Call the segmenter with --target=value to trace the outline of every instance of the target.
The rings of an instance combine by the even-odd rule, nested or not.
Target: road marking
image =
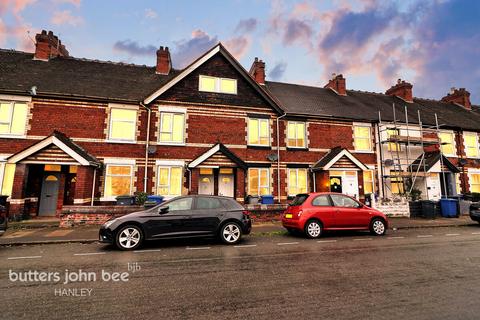
[[[83,256],[94,255],[98,255],[107,254],[104,252],[93,252],[91,253],[77,253],[73,255],[76,256]]]
[[[287,245],[292,245],[299,244],[299,242],[287,242],[283,243],[278,243],[276,244],[280,246]]]
[[[473,232],[470,234],[475,235],[480,235],[480,232]]]
[[[320,240],[316,242],[320,243],[330,243],[337,242],[337,240]]]
[[[387,239],[403,239],[406,237],[402,236],[396,236],[392,237],[387,237]]]
[[[211,247],[186,247],[187,250],[206,250],[211,249]]]
[[[459,236],[461,235],[457,233],[453,233],[451,234],[447,234],[444,236]]]
[[[255,247],[258,245],[252,244],[250,245],[237,245],[233,247],[238,248],[246,248],[251,247]]]
[[[135,250],[132,252],[137,253],[152,252],[158,252],[162,250],[160,249],[149,249],[145,250]]]
[[[353,241],[368,241],[373,239],[371,238],[356,238],[358,239],[353,239]]]
[[[418,238],[424,238],[433,237],[433,235],[417,235]]]
[[[7,260],[25,259],[31,259],[40,258],[43,256],[24,256],[22,257],[8,257]]]

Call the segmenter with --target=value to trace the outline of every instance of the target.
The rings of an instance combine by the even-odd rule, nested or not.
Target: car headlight
[[[111,220],[110,220],[104,223],[104,228],[108,228],[110,226],[115,222],[116,222],[117,219],[113,219]]]

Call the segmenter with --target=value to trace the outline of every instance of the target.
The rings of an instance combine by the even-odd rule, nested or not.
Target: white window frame
[[[21,101],[23,100],[17,100],[13,101],[3,100],[1,94],[0,96],[0,103],[3,104],[8,104],[10,105],[10,109],[9,122],[2,122],[2,124],[7,124],[9,129],[9,133],[0,133],[0,138],[3,137],[9,138],[13,137],[18,138],[24,138],[26,137],[27,125],[27,121],[29,114],[29,107],[28,103],[32,100]],[[23,120],[25,121],[24,132],[19,134],[13,133],[11,133],[11,130],[13,122],[13,118],[15,106],[17,103],[21,104],[25,104],[27,108],[26,118]]]
[[[158,194],[158,190],[160,187],[160,169],[168,169],[168,190],[169,190],[168,194],[164,195],[165,199],[168,199],[182,195],[183,181],[184,171],[184,167],[179,165],[157,165],[156,187],[155,194]],[[181,175],[180,186],[180,194],[171,194],[171,174],[172,168],[180,168],[182,173]]]
[[[453,131],[440,131],[441,134],[449,134],[452,138],[453,153],[451,154],[444,153],[442,149],[443,145],[441,144],[440,145],[440,149],[442,153],[446,156],[452,157],[456,157],[457,155],[456,156],[457,151],[456,147],[455,134]],[[441,139],[439,134],[440,144],[441,142],[442,144]]]
[[[107,142],[122,143],[136,143],[137,139],[137,125],[138,113],[138,109],[133,107],[125,107],[121,105],[110,105],[109,110],[109,125],[108,138]],[[111,133],[112,135],[113,122],[114,122],[112,114],[113,109],[114,110],[126,110],[135,111],[136,115],[135,116],[134,125],[133,140],[131,139],[126,139],[112,138]],[[133,121],[119,120],[114,121],[117,122],[126,122],[130,123]]]
[[[480,175],[480,169],[468,169],[467,176],[468,174],[468,179],[469,189],[470,193],[475,191],[472,191],[472,184],[473,178],[472,180],[472,175]]]
[[[305,149],[308,147],[307,138],[307,122],[299,121],[289,121],[291,120],[287,121],[286,140],[286,144],[287,148],[292,149]],[[290,124],[295,124],[293,125],[302,124],[304,125],[304,145],[302,146],[289,146],[289,142],[288,144],[289,139],[288,134],[289,130],[288,129]],[[296,142],[298,140],[297,133],[298,133],[296,129],[295,132],[295,138]]]
[[[478,133],[474,132],[463,132],[463,141],[465,150],[465,154],[467,158],[471,158],[476,159],[480,158],[480,156],[479,139]],[[468,146],[467,145],[466,141],[465,136],[474,136],[475,138],[475,146],[477,153],[477,155],[473,157],[467,155]]]
[[[270,182],[271,176],[270,178],[271,171],[270,173],[270,168],[256,167],[258,168],[249,168],[248,171],[248,194],[252,196],[261,196],[260,193],[260,189],[263,188],[267,187],[268,189],[268,194],[272,194],[271,185],[270,187]],[[252,194],[250,193],[251,189],[250,182],[250,172],[253,170],[258,170],[258,187],[257,185],[258,190],[258,194]],[[261,181],[260,177],[263,170],[267,171],[267,184],[262,186],[260,181]]]
[[[114,175],[108,174],[108,167],[112,166],[119,167],[130,167],[130,186],[129,195],[132,195],[133,186],[134,168],[134,164],[131,163],[131,160],[126,159],[125,161],[111,162],[113,161],[104,161],[105,165],[105,171],[104,188],[103,192],[104,196],[101,200],[102,201],[110,201],[114,200],[118,196],[110,195],[106,196],[107,180],[107,176],[115,176],[126,177],[126,175]]]
[[[236,95],[238,91],[238,84],[236,79],[226,78],[216,77],[203,75],[199,75],[199,91],[205,92],[209,92],[227,94],[231,94]],[[235,91],[234,93],[222,91],[221,84],[221,80],[230,80],[235,82]],[[202,87],[202,79],[205,79],[203,78],[208,79],[206,78],[213,79],[215,82],[215,86],[214,90],[210,90],[203,88]]]
[[[186,110],[180,109],[160,109],[159,112],[159,125],[158,140],[158,144],[163,145],[185,145],[186,127]],[[179,114],[183,115],[182,139],[180,142],[170,141],[163,141],[161,140],[163,117],[165,114],[169,114],[172,116],[172,120],[171,125],[172,123],[171,131],[167,132],[166,130],[164,133],[170,133],[172,136],[173,139],[173,116],[177,114],[178,116]]]
[[[297,190],[298,188],[299,183],[298,180],[298,172],[301,170],[306,172],[306,190],[307,194],[309,190],[308,188],[309,184],[308,169],[306,168],[287,168],[287,192],[289,197],[296,196],[296,194],[290,194],[290,172],[294,170],[295,172],[296,170],[296,184],[295,186]]]
[[[371,131],[372,127],[370,124],[366,124],[354,123],[352,129],[353,129],[354,145],[355,152],[362,153],[371,153],[373,152],[372,133]],[[368,149],[358,149],[356,142],[357,137],[355,135],[355,128],[358,127],[367,128],[368,130],[368,145],[369,143]],[[359,138],[362,139],[367,139],[365,138]]]
[[[253,118],[248,118],[247,126],[247,144],[250,146],[255,146],[270,147],[271,145],[271,134],[270,132],[271,128],[270,119],[266,118],[257,118],[251,117]],[[250,143],[250,120],[254,120],[258,121],[258,132],[259,140],[260,142],[261,134],[260,136],[261,128],[261,122],[267,122],[268,126],[268,131],[267,129],[268,135],[268,144],[254,144]]]
[[[375,181],[375,172],[374,168],[370,168],[369,166],[368,170],[364,170],[370,172],[371,172],[372,182],[371,180],[372,186],[372,194],[374,194],[376,190]],[[365,180],[362,171],[363,181],[363,189],[365,195]]]

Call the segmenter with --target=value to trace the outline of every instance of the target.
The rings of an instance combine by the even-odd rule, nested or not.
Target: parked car
[[[480,223],[480,202],[475,202],[470,205],[470,209],[469,213],[472,220]]]
[[[197,195],[199,196],[183,196],[172,199],[152,208],[143,211],[131,213],[124,216],[107,221],[100,229],[99,234],[100,241],[115,244],[120,250],[131,250],[139,248],[145,240],[202,237],[217,237],[226,244],[235,244],[239,242],[243,234],[249,234],[251,230],[251,220],[247,211],[236,200],[226,197]]]
[[[317,238],[321,236],[324,230],[370,230],[373,235],[384,235],[388,227],[388,220],[385,214],[379,211],[364,205],[353,198],[339,193],[311,193],[309,194],[300,194],[296,196],[285,212],[282,218],[282,224],[289,232],[300,231],[310,238]]]
[[[0,204],[0,236],[4,234],[6,232],[8,223],[8,220],[6,211],[6,207]]]

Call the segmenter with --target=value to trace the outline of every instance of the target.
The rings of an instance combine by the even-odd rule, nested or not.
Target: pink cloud
[[[84,21],[82,17],[77,16],[73,16],[70,10],[64,10],[62,11],[55,11],[51,19],[52,24],[59,25],[67,25],[77,26],[83,23]]]
[[[225,46],[234,57],[238,60],[242,58],[248,51],[250,49],[251,41],[250,37],[244,36],[239,36],[227,40],[226,42],[225,40]]]

